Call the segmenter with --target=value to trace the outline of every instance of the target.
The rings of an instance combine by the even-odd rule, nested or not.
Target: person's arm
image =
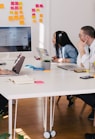
[[[81,67],[85,67],[87,70],[89,67],[89,60],[90,60],[88,51],[88,47],[86,46],[86,42],[84,42],[80,41],[78,44],[78,50],[79,54],[77,60],[77,64]]]
[[[65,48],[64,53],[64,57],[65,57],[62,61],[62,62],[67,63],[76,63],[77,59],[77,52],[75,48],[71,45],[66,45]]]

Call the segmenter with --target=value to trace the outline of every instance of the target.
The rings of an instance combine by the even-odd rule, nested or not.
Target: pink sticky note
[[[14,7],[11,6],[10,9],[13,10],[14,10]]]
[[[14,5],[14,2],[11,2],[11,5]]]
[[[43,8],[44,7],[43,4],[40,4],[40,8]]]
[[[32,12],[35,12],[35,9],[32,9]]]
[[[34,83],[39,84],[43,84],[44,82],[45,81],[38,80],[36,81],[34,81]]]
[[[37,5],[34,7],[39,8],[39,4],[35,4]]]
[[[18,2],[15,2],[15,5],[18,5]]]
[[[15,10],[18,10],[18,6],[15,6]]]

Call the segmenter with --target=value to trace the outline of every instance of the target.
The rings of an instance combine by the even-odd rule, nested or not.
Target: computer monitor
[[[13,53],[11,54],[16,55],[14,54],[18,53],[16,54],[26,52],[30,52],[32,51],[31,38],[32,38],[31,33],[31,28],[30,26],[18,27],[14,26],[16,27],[0,27],[0,54],[1,56],[4,52],[5,55]]]

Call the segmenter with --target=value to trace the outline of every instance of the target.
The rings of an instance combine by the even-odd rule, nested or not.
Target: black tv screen
[[[0,52],[17,52],[30,51],[32,50],[31,41],[31,27],[0,27]]]

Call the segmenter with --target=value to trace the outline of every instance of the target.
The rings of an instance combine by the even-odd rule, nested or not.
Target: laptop
[[[25,59],[25,57],[20,55],[19,55],[15,61],[15,62],[11,70],[7,69],[4,69],[0,71],[0,75],[18,75],[20,73],[23,63]]]
[[[61,65],[57,65],[57,67],[62,69],[67,70],[78,72],[86,72],[86,70],[85,69],[80,67],[76,64],[70,64],[72,63],[67,64],[69,63],[65,63]]]
[[[49,54],[47,49],[43,48],[41,48],[37,47],[37,50],[39,55],[41,59],[51,60],[51,58]]]

